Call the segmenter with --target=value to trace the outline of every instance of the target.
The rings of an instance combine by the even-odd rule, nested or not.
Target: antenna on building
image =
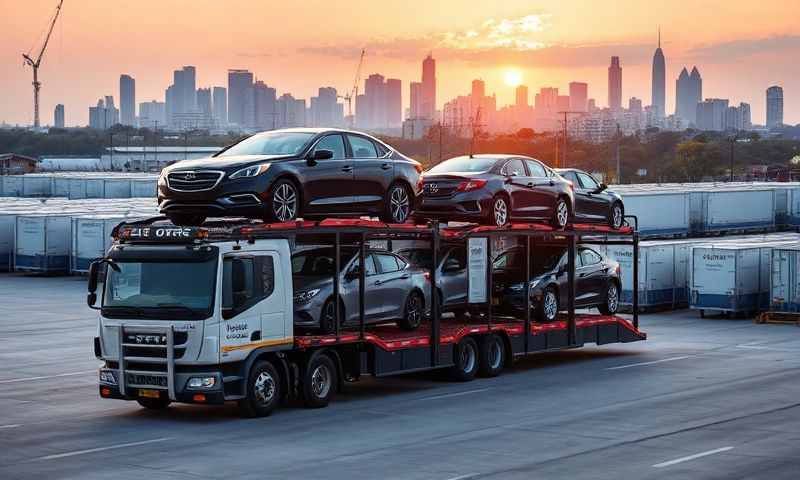
[[[660,26],[659,24],[658,31],[658,48],[661,48],[661,31]]]

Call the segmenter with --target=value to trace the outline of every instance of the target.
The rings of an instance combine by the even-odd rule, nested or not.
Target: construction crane
[[[345,100],[347,107],[348,116],[350,124],[350,128],[354,128],[354,116],[352,108],[352,101],[358,97],[358,88],[360,81],[364,58],[366,52],[363,48],[361,52],[352,88],[351,91],[342,96],[342,95],[337,96],[337,98],[341,98]]]
[[[34,128],[40,128],[39,105],[39,95],[41,84],[38,79],[38,70],[41,64],[42,59],[48,44],[55,25],[61,10],[64,0],[60,0],[53,17],[43,44],[35,60],[28,54],[23,53],[22,55],[26,64],[31,66],[33,70],[34,103]]]

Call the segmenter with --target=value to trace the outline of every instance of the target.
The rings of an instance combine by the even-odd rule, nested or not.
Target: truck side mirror
[[[89,267],[88,280],[88,284],[87,288],[89,293],[92,294],[96,292],[98,284],[98,269],[99,263],[95,261],[90,263]]]

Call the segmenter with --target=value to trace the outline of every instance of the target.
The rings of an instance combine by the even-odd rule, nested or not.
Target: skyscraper
[[[129,75],[124,74],[120,76],[119,86],[120,104],[120,123],[127,126],[134,126],[136,122],[135,82],[135,80]]]
[[[665,114],[665,58],[661,46],[661,35],[659,27],[658,40],[658,46],[653,56],[652,71],[652,105],[655,109],[655,113],[658,118],[663,118]]]
[[[213,87],[212,97],[213,103],[213,117],[218,128],[226,126],[228,122],[227,105],[227,90],[223,87]]]
[[[312,126],[327,127],[334,127],[344,125],[344,105],[338,102],[338,95],[336,89],[332,87],[320,87],[318,90],[318,96],[310,98],[309,113],[307,122]],[[358,98],[356,100],[356,111],[358,111]],[[362,97],[362,95],[357,96]]]
[[[400,79],[386,79],[385,92],[386,126],[390,128],[397,128],[401,127],[402,121],[402,84]]]
[[[727,120],[729,100],[725,99],[706,99],[704,102],[698,103],[696,108],[697,112],[696,124],[698,129],[710,131],[725,131],[727,124]]]
[[[410,82],[410,87],[409,118],[414,119],[421,118],[422,114],[422,82]]]
[[[434,120],[436,112],[436,62],[430,53],[424,60],[422,66],[422,86],[421,117]]]
[[[515,104],[518,107],[527,107],[529,99],[528,98],[528,87],[524,85],[520,85],[516,87],[515,94],[516,99]]]
[[[608,102],[609,108],[613,111],[620,111],[622,107],[622,71],[618,56],[611,56],[611,64],[608,69]]]
[[[253,87],[253,116],[251,119],[247,114],[245,120],[245,125],[251,127],[268,130],[277,128],[276,89],[269,86],[262,81],[256,81]]]
[[[766,91],[766,104],[767,109],[766,116],[766,126],[769,128],[774,128],[783,125],[783,121],[784,117],[783,112],[783,89],[779,86],[771,86]]]
[[[587,110],[588,94],[588,84],[581,82],[571,82],[569,85],[570,109],[571,111],[580,112],[584,112]]]
[[[247,109],[247,103],[248,91],[252,91],[253,83],[253,74],[247,70],[228,70],[228,122],[240,127],[245,127],[245,113]]]
[[[197,103],[198,108],[199,112],[208,117],[211,117],[212,113],[212,103],[211,88],[199,88],[196,93]]]
[[[53,124],[55,128],[65,128],[65,113],[63,104],[57,104],[54,111],[54,124]]]
[[[165,126],[167,117],[166,114],[165,103],[154,101],[148,102],[139,103],[139,123],[140,127],[153,129],[158,128],[162,128]]]
[[[702,98],[702,79],[696,66],[694,67],[690,75],[685,68],[683,68],[676,82],[676,116],[680,117],[689,125],[695,125],[697,122],[697,104],[701,102]]]

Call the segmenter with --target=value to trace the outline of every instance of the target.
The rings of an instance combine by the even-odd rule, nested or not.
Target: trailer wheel
[[[480,342],[480,351],[479,374],[484,377],[494,377],[500,374],[503,368],[506,350],[504,341],[501,337],[495,334],[491,334],[482,338]]]
[[[338,384],[336,367],[332,359],[328,355],[320,354],[313,357],[305,370],[303,382],[303,395],[304,405],[309,408],[319,408],[327,406],[335,394],[335,390]]]
[[[143,407],[150,410],[164,410],[169,406],[170,402],[169,398],[164,397],[154,398],[142,398],[140,397],[136,399],[139,404]]]
[[[277,406],[281,398],[281,380],[278,372],[271,362],[264,360],[260,360],[253,365],[248,376],[246,388],[246,397],[238,402],[239,408],[243,416],[248,417],[261,417],[269,415]]]
[[[470,337],[465,337],[456,345],[455,352],[455,364],[450,371],[450,375],[454,380],[465,382],[474,379],[478,370],[479,356],[477,343]]]

